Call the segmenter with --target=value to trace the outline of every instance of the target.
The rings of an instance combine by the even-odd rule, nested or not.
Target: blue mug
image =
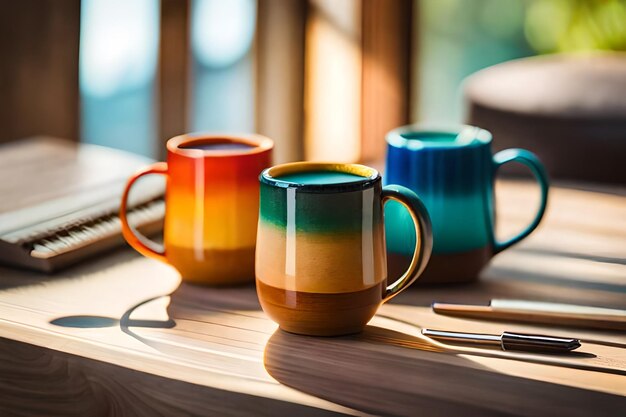
[[[456,129],[430,129],[416,124],[395,129],[387,134],[387,153],[385,183],[403,185],[417,193],[426,206],[431,217],[433,230],[433,252],[430,261],[419,282],[442,283],[467,282],[476,279],[482,269],[493,256],[528,236],[539,224],[545,212],[549,187],[546,171],[536,156],[527,150],[519,149],[507,149],[492,155],[491,147],[492,135],[486,130],[470,126],[461,126]],[[517,162],[528,166],[539,183],[541,191],[541,204],[533,220],[521,233],[505,241],[498,241],[494,234],[494,179],[497,169],[507,162]],[[411,259],[416,240],[411,215],[399,204],[392,201],[385,206],[385,226],[388,245],[387,253],[390,276],[406,268]]]

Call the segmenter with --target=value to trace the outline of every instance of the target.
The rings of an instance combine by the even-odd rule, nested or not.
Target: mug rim
[[[363,190],[381,181],[380,173],[374,168],[359,164],[353,163],[323,162],[319,162],[301,161],[281,164],[273,166],[262,171],[259,177],[260,182],[267,185],[282,188],[295,188],[299,191],[306,192],[342,192]],[[363,179],[358,181],[321,184],[307,184],[281,180],[278,175],[302,172],[309,172],[311,171],[330,171],[346,173],[363,177]]]
[[[389,146],[411,150],[420,150],[424,149],[435,150],[466,149],[487,146],[492,142],[493,137],[490,131],[476,126],[465,124],[442,124],[416,123],[398,127],[388,132],[384,138]],[[466,131],[471,131],[475,140],[469,143],[437,144],[428,143],[416,138],[406,138],[404,135],[411,133],[459,135]]]
[[[257,134],[242,134],[216,133],[198,132],[196,133],[188,133],[176,136],[169,139],[166,144],[166,148],[171,153],[194,158],[211,157],[235,157],[258,154],[273,149],[274,143],[270,138]],[[197,142],[202,143],[218,142],[225,143],[238,143],[248,145],[252,148],[245,150],[238,149],[230,150],[205,150],[189,148],[182,148],[181,145]]]

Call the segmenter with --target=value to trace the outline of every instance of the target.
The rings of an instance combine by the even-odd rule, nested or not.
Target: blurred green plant
[[[626,51],[626,0],[531,0],[528,5],[524,27],[525,36],[528,42],[533,49],[540,53],[604,50],[611,50]]]

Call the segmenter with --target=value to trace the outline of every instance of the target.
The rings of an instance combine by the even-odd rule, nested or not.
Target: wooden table
[[[530,238],[495,258],[478,283],[454,287],[418,287],[410,289],[382,308],[362,335],[336,338],[309,338],[282,333],[260,310],[253,286],[218,290],[182,284],[171,268],[124,249],[51,277],[0,268],[0,415],[84,416],[89,415],[299,415],[497,415],[624,415],[626,404],[626,336],[620,333],[468,320],[438,316],[427,307],[433,300],[478,303],[497,297],[564,302],[626,309],[626,196],[553,187],[546,220]],[[422,327],[496,333],[504,330],[578,336],[584,344],[574,355],[555,356],[473,349],[434,344],[419,334]],[[506,234],[520,228],[530,216],[539,193],[531,183],[501,182],[497,185],[499,230]]]

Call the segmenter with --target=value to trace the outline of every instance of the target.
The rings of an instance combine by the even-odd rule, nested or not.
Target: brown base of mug
[[[278,323],[281,329],[291,333],[314,336],[338,336],[361,332],[376,312],[381,302],[384,289],[384,282],[365,290],[346,293],[314,293],[284,290],[265,284],[257,279],[257,291],[262,308],[271,319]]]
[[[474,281],[478,279],[480,272],[489,261],[493,255],[493,251],[490,245],[482,248],[476,249],[470,251],[450,254],[437,254],[433,253],[427,266],[422,274],[413,285],[453,284],[466,283]],[[396,279],[408,268],[411,258],[405,255],[389,253],[387,255],[388,273],[389,281]]]
[[[199,253],[191,249],[185,249],[177,247],[167,247],[167,259],[180,273],[183,281],[195,284],[214,286],[232,286],[252,283],[254,279],[254,247],[224,250],[205,250]]]

